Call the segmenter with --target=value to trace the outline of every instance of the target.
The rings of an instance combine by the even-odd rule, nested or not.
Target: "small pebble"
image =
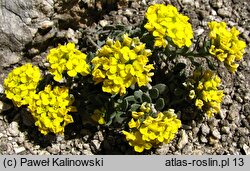
[[[219,113],[219,115],[223,121],[227,116],[227,110],[223,108],[222,108]]]
[[[218,13],[214,10],[211,10],[211,15],[216,16],[217,14]]]
[[[223,102],[225,105],[229,105],[233,103],[233,101],[230,95],[225,95],[223,98]]]
[[[2,84],[0,84],[0,93],[3,93],[4,91]]]
[[[60,148],[61,150],[65,150],[66,149],[66,145],[64,144],[60,144]]]
[[[203,135],[206,135],[210,133],[210,127],[209,129],[208,125],[204,124],[202,124],[201,129]]]
[[[18,154],[26,150],[24,147],[17,147],[19,148],[14,148],[15,155],[16,154]]]
[[[250,155],[250,147],[245,144],[243,145],[243,149],[246,155]]]
[[[226,7],[224,8],[222,8],[217,11],[218,15],[222,17],[231,17],[232,13],[232,9],[230,7],[230,9]]]
[[[202,135],[200,137],[200,141],[203,143],[207,143],[208,141],[206,137]]]
[[[47,151],[40,151],[39,150],[38,155],[49,155],[51,154]]]
[[[191,143],[189,143],[186,145],[185,146],[182,150],[182,154],[187,155],[191,155],[193,151],[193,144]]]
[[[228,119],[235,122],[236,123],[238,123],[239,119],[240,119],[239,116],[240,111],[241,107],[239,104],[235,103],[231,105],[229,109],[228,115]]]
[[[11,107],[12,106],[1,101],[0,102],[0,113],[4,111],[9,110]]]
[[[219,140],[218,142],[218,139],[214,138],[213,136],[209,136],[208,141],[209,139],[209,144],[212,145],[218,144]]]
[[[104,26],[108,25],[108,21],[106,20],[100,20],[99,23],[102,27],[106,27]]]
[[[205,29],[200,28],[194,31],[197,36],[199,36],[203,34],[204,30]]]
[[[194,0],[182,0],[182,3],[185,5],[192,5],[190,6],[194,5]]]
[[[50,28],[55,24],[53,23],[55,22],[51,21],[45,20],[47,21],[44,21],[39,24],[39,28],[44,30]]]
[[[181,136],[179,140],[177,145],[178,149],[182,149],[188,142],[188,136],[185,131],[186,130],[181,130],[180,135]]]
[[[167,144],[164,144],[162,145],[158,148],[156,150],[156,154],[162,155],[166,155],[169,151],[169,146],[171,145]]]
[[[83,154],[86,155],[94,155],[91,151],[87,150],[83,150]]]
[[[224,133],[229,134],[230,132],[230,128],[225,126],[224,126],[221,128],[221,132]]]
[[[101,142],[98,140],[92,140],[90,144],[90,146],[91,150],[95,153],[101,150],[100,148],[101,146]]]
[[[77,35],[76,34],[74,30],[70,28],[69,27],[66,33],[66,38],[70,40],[72,42],[76,44],[78,43]]]
[[[18,126],[19,127],[17,122],[11,122],[8,128],[8,132],[11,133],[9,134],[15,137],[18,136],[19,132]]]
[[[60,150],[60,148],[59,144],[52,144],[52,147],[49,147],[47,148],[48,152],[49,152],[53,154],[59,154]]]
[[[131,17],[133,14],[133,13],[130,9],[126,9],[124,13],[125,16]]]
[[[210,0],[210,3],[213,8],[221,8],[223,4],[223,0]]]
[[[212,135],[217,139],[221,139],[221,135],[219,131],[217,130],[219,129],[213,129],[212,131]]]

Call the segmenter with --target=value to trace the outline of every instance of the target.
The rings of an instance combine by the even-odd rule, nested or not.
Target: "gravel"
[[[33,8],[28,8],[31,1],[29,0],[26,4],[23,9],[27,8],[30,10],[20,10],[28,14],[20,15],[26,25],[22,24],[17,34],[15,31],[16,23],[8,23],[10,30],[8,39],[0,38],[1,46],[10,43],[12,48],[4,48],[0,55],[0,92],[3,92],[3,80],[12,68],[28,61],[38,65],[44,67],[45,56],[50,48],[59,42],[70,41],[80,44],[82,39],[80,29],[89,29],[99,27],[104,27],[111,24],[125,24],[129,26],[135,25],[139,23],[143,20],[143,15],[149,4],[160,3],[170,3],[176,6],[180,12],[190,17],[190,22],[192,23],[195,34],[202,36],[208,32],[207,23],[211,20],[224,21],[244,32],[239,37],[248,43],[250,42],[249,11],[249,1],[221,0],[184,0],[174,1],[176,0],[133,1],[127,4],[120,4],[109,11],[101,10],[103,8],[98,7],[99,11],[94,14],[90,12],[94,10],[94,4],[89,4],[89,9],[76,3],[73,8],[65,10],[61,5],[62,1],[41,1]],[[221,113],[210,119],[204,117],[191,121],[193,122],[183,124],[181,128],[173,141],[168,144],[164,144],[154,150],[144,153],[147,154],[158,154],[163,155],[176,154],[196,155],[211,154],[236,155],[243,154],[250,155],[250,92],[249,88],[250,82],[250,50],[248,45],[243,59],[240,63],[240,67],[235,75],[229,74],[223,67],[219,67],[219,74],[222,79],[222,87],[225,94],[221,108]],[[22,112],[12,112],[12,107],[3,101],[0,102],[0,123],[0,154],[24,154],[43,155],[66,154],[82,155],[109,154],[136,154],[130,146],[124,141],[124,137],[116,133],[107,132],[98,128],[98,130],[86,127],[80,129],[77,133],[73,132],[64,137],[42,136],[37,129],[33,126],[34,122],[28,113]],[[12,42],[11,36],[16,36],[19,42]],[[12,13],[8,15],[17,20],[21,20]],[[24,0],[14,0],[19,4],[23,4]],[[92,15],[100,17],[94,21]],[[93,37],[94,42],[99,37]],[[30,19],[26,16],[32,16]],[[26,50],[23,49],[25,45]]]
[[[15,137],[18,136],[19,132],[18,126],[19,128],[19,126],[17,122],[13,122],[9,124],[7,131],[11,137]]]
[[[202,124],[201,129],[202,134],[205,135],[209,134],[210,133],[210,129],[208,125],[204,124]]]
[[[228,8],[220,8],[217,12],[219,16],[224,17],[231,17],[232,13],[232,8],[226,7]]]
[[[181,130],[180,135],[181,136],[178,142],[177,147],[177,148],[182,149],[188,142],[188,136],[185,131],[186,130]]]

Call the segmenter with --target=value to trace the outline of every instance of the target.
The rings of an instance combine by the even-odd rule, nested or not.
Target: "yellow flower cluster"
[[[18,107],[29,104],[30,101],[36,92],[36,88],[41,78],[40,76],[40,72],[39,68],[28,63],[20,67],[18,67],[14,69],[9,73],[7,78],[4,81],[4,85],[6,97],[12,100],[14,104]]]
[[[126,92],[126,88],[130,87],[131,85],[136,83],[140,86],[144,86],[151,81],[151,77],[154,74],[149,70],[155,69],[151,63],[147,65],[148,61],[148,57],[151,55],[151,51],[149,49],[145,49],[145,44],[141,43],[138,38],[130,38],[126,33],[123,37],[123,42],[117,41],[110,39],[107,40],[105,45],[97,52],[97,56],[92,60],[94,67],[92,74],[94,80],[96,84],[102,82],[103,82],[102,89],[105,92],[113,94],[117,94],[124,95]]]
[[[67,113],[76,111],[76,108],[70,105],[73,103],[73,99],[69,96],[69,91],[67,87],[59,87],[57,86],[52,89],[51,85],[47,85],[44,90],[39,92],[39,93],[34,95],[32,100],[28,107],[35,120],[35,124],[38,128],[41,133],[45,135],[49,133],[50,132],[52,132],[56,134],[63,134],[64,132],[64,127],[68,124],[73,122],[73,120],[72,116]]]
[[[159,4],[155,4],[151,6],[150,6],[147,11],[146,13],[146,17],[148,21],[144,27],[150,32],[152,32],[153,36],[155,37],[155,41],[154,46],[159,47],[166,47],[167,43],[165,39],[166,36],[172,39],[173,43],[179,47],[180,48],[184,46],[190,47],[192,43],[191,40],[193,38],[193,34],[192,27],[190,23],[188,23],[189,18],[188,17],[178,13],[178,11],[175,6],[169,5]]]
[[[181,125],[181,122],[177,117],[173,109],[169,109],[168,111],[163,112],[159,112],[156,117],[149,116],[148,113],[140,111],[141,112],[132,112],[132,117],[133,117],[129,123],[128,123],[130,130],[130,132],[124,131],[123,129],[122,133],[126,136],[126,140],[128,141],[130,146],[133,146],[135,151],[138,152],[143,152],[145,148],[147,150],[148,150],[157,145],[161,143],[169,143],[174,137]]]
[[[203,75],[200,71],[195,71],[194,74],[193,83],[191,83],[195,85],[195,90],[191,90],[189,96],[191,99],[195,99],[195,106],[197,106],[199,110],[205,111],[207,115],[210,119],[213,115],[219,113],[221,108],[220,104],[224,95],[222,90],[218,90],[218,86],[220,85],[221,81],[221,79],[215,74],[209,70],[206,70]]]
[[[102,109],[98,110],[100,109],[95,109],[93,115],[91,117],[94,121],[101,125],[104,125],[105,123],[105,118],[104,120],[106,110],[103,108]]]
[[[237,69],[238,65],[234,62],[240,61],[243,57],[244,52],[245,54],[244,48],[246,47],[246,43],[243,41],[238,39],[238,35],[241,33],[234,27],[230,30],[227,30],[227,27],[225,22],[217,22],[213,21],[208,23],[210,30],[209,36],[211,40],[211,46],[209,50],[210,54],[214,56],[220,61],[225,63],[227,68],[229,68],[230,71],[234,73]]]
[[[51,49],[47,57],[48,62],[50,63],[50,67],[49,70],[54,76],[54,81],[58,81],[62,80],[64,71],[67,71],[67,73],[70,77],[74,77],[79,73],[83,76],[89,75],[90,71],[90,66],[87,64],[86,59],[87,56],[79,50],[75,49],[75,44],[70,42],[66,45],[60,45],[56,48]]]

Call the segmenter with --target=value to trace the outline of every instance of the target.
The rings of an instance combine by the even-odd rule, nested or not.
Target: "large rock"
[[[12,64],[19,62],[22,58],[21,53],[26,44],[30,42],[37,31],[40,23],[48,19],[51,14],[52,16],[53,10],[53,0],[0,0],[0,71],[2,67],[6,67]]]

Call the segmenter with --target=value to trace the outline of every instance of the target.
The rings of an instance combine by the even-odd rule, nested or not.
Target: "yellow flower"
[[[178,13],[177,8],[171,5],[158,4],[154,4],[149,7],[146,13],[146,17],[148,21],[144,26],[148,31],[152,33],[155,38],[155,41],[154,46],[159,47],[164,47],[164,49],[167,45],[167,42],[165,38],[168,37],[172,39],[173,43],[179,47],[180,48],[184,46],[190,47],[192,43],[191,40],[193,38],[193,34],[192,27],[190,23],[188,23],[189,18],[188,17]]]
[[[124,95],[126,93],[126,89],[130,87],[131,85],[136,83],[140,86],[144,86],[148,84],[151,80],[151,76],[153,76],[153,72],[149,72],[154,69],[153,64],[148,64],[148,58],[151,54],[151,51],[149,49],[145,49],[145,44],[141,43],[138,38],[131,38],[125,33],[123,37],[123,42],[117,41],[110,39],[107,40],[105,45],[98,51],[96,57],[91,61],[94,66],[92,74],[95,84],[103,82],[102,89],[103,91],[108,93]]]
[[[201,71],[198,75],[198,70],[197,70],[195,75],[190,80],[193,84],[195,89],[190,91],[190,94],[195,94],[194,98],[192,98],[195,102],[195,107],[196,105],[198,109],[203,111],[210,117],[220,112],[220,104],[224,95],[222,90],[217,90],[220,85],[221,81],[219,77],[211,71],[210,70],[206,70],[202,75]],[[196,76],[199,75],[199,77]]]
[[[4,81],[4,85],[6,97],[13,101],[14,105],[18,107],[22,106],[23,105],[28,105],[36,92],[36,90],[38,83],[41,79],[40,72],[39,68],[28,63],[20,67],[18,67],[14,69],[9,73],[7,78]]]
[[[140,128],[140,132],[142,135],[142,139],[146,141],[156,141],[156,143],[167,142],[167,143],[171,141],[174,137],[175,133],[179,130],[178,129],[181,125],[181,124],[180,120],[176,119],[176,115],[175,115],[173,110],[168,110],[170,111],[166,111],[163,113],[159,112],[156,118],[154,118],[150,117],[150,116],[145,119],[141,127]]]
[[[138,128],[140,125],[140,120],[135,121],[133,118],[132,118],[128,124],[129,126],[129,128]]]
[[[156,37],[155,39],[154,46],[157,47],[161,47],[165,48],[167,45],[167,41],[162,37]]]
[[[73,99],[69,96],[69,92],[68,88],[64,87],[59,87],[57,86],[52,89],[51,85],[47,85],[44,90],[39,92],[39,93],[34,95],[30,103],[29,104],[28,108],[35,120],[35,124],[40,132],[45,135],[49,133],[50,132],[57,134],[63,134],[65,126],[73,122],[73,120],[72,116],[67,113],[76,111],[76,108],[70,105],[73,103]]]
[[[144,112],[137,112],[133,111],[132,113],[132,117],[135,119],[137,119],[144,115]]]
[[[138,132],[140,131],[132,132],[122,131],[122,133],[126,136],[126,140],[128,141],[130,146],[133,146],[135,151],[138,152],[143,152],[145,148],[147,150],[151,149],[152,145],[151,143],[143,141],[140,133]]]
[[[150,103],[145,103],[145,102],[141,105],[140,110],[141,111],[143,111],[141,113],[145,114],[144,113],[144,112],[147,113],[148,113],[152,110],[151,109]],[[132,114],[132,116],[135,118],[133,115],[133,111]],[[136,112],[139,113],[140,113],[140,112]],[[143,115],[141,115],[141,116],[142,116]]]
[[[94,121],[99,123],[100,125],[104,125],[105,123],[105,118],[104,120],[105,114],[106,112],[104,108],[100,109],[99,111],[99,109],[95,109],[93,115],[91,117]]]
[[[230,30],[227,29],[227,26],[225,22],[219,22],[213,21],[208,23],[210,30],[209,36],[211,41],[211,46],[209,50],[209,53],[213,55],[215,57],[220,61],[225,63],[226,67],[233,73],[237,70],[238,66],[239,65],[235,63],[243,59],[242,58],[245,51],[246,43],[243,41],[238,39],[238,35],[241,33],[234,27]]]
[[[190,99],[194,99],[195,97],[195,91],[193,90],[191,90],[189,94]]]
[[[155,118],[151,116],[146,112],[145,108],[145,104],[140,108],[145,112],[139,111],[141,112],[132,112],[132,117],[133,117],[129,123],[128,123],[130,130],[129,132],[123,130],[122,133],[126,136],[126,140],[128,141],[130,146],[133,146],[135,151],[138,152],[143,152],[145,149],[148,150],[155,146],[159,145],[161,143],[169,143],[174,137],[181,125],[181,122],[177,117],[173,109],[169,109],[168,111],[160,112],[159,112]],[[148,110],[149,113],[152,110]]]
[[[202,100],[200,99],[196,99],[195,104],[196,107],[197,105],[198,109],[202,109],[202,108],[204,104]]]
[[[62,80],[64,71],[67,71],[67,74],[71,77],[75,77],[78,73],[84,76],[88,75],[90,72],[90,67],[87,63],[86,60],[87,56],[83,53],[75,48],[75,44],[70,42],[71,43],[69,43],[65,45],[60,45],[56,48],[51,49],[47,57],[48,62],[50,63],[50,67],[49,70],[54,77],[54,81],[58,81]]]
[[[127,47],[131,46],[131,44],[133,41],[134,40],[127,35],[129,34],[125,34],[123,38],[124,38],[123,42],[123,46],[129,46]]]

